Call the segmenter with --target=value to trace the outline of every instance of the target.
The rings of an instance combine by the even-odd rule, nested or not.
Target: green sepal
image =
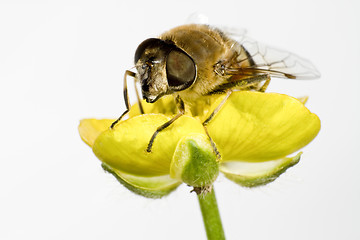
[[[149,198],[153,198],[155,199],[163,197],[169,194],[177,188],[181,184],[178,180],[171,179],[169,175],[160,176],[152,177],[142,177],[129,174],[116,170],[112,168],[108,165],[102,162],[102,168],[107,172],[111,174],[124,186],[129,190],[136,194]]]
[[[177,146],[171,163],[170,172],[171,177],[182,181],[187,184],[194,187],[203,187],[210,186],[216,179],[219,173],[219,165],[213,148],[207,136],[203,134],[192,134],[192,135],[184,137],[180,140]]]
[[[300,161],[300,157],[302,153],[302,151],[295,156],[271,161],[261,162],[227,162],[220,165],[220,171],[229,179],[242,186],[247,187],[255,187],[268,184],[273,181],[277,178],[289,168],[295,165]]]

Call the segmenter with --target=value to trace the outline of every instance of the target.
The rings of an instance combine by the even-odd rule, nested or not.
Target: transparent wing
[[[235,75],[245,75],[247,76],[263,74],[268,74],[274,77],[296,79],[312,79],[319,78],[320,74],[311,62],[295,54],[282,50],[264,45],[250,39],[244,35],[238,35],[238,43],[242,46],[237,46],[238,50],[235,50],[239,53],[237,58],[233,60],[234,62],[224,71],[228,74]],[[240,64],[245,63],[247,64]]]
[[[195,12],[191,14],[187,17],[187,18],[185,22],[185,24],[209,24],[209,20],[207,16],[204,14],[199,12]]]
[[[240,42],[244,41],[247,31],[246,29],[237,27],[229,26],[223,26],[216,25],[212,26],[214,27],[233,39],[234,40],[238,42]]]
[[[218,30],[219,30],[228,36],[237,41],[240,39],[243,39],[247,31],[244,29],[236,27],[228,26],[224,26],[210,23],[208,16],[200,12],[194,12],[188,16],[185,22],[185,24],[200,24],[207,25]]]

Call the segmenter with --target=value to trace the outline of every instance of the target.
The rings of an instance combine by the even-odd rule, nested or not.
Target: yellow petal
[[[104,131],[108,129],[114,120],[115,119],[84,119],[82,120],[81,120],[79,125],[78,128],[79,133],[81,138],[85,143],[91,147],[92,147],[94,143],[96,138]]]
[[[312,113],[298,100],[283,94],[271,93],[265,93],[245,91],[233,92],[221,109],[210,122],[208,126],[208,131],[216,144],[222,155],[222,161],[265,161],[283,158],[308,144],[318,133],[320,129],[320,121],[318,117]],[[218,99],[217,103],[213,104],[212,108],[216,107],[222,99]]]
[[[144,113],[148,114],[149,113],[161,113],[167,115],[173,115],[179,112],[178,111],[178,110],[175,103],[174,98],[173,96],[169,95],[162,97],[155,102],[153,103],[148,103],[144,100],[141,101],[142,106],[144,111]],[[141,114],[140,113],[139,104],[137,103],[133,105],[132,106],[129,112],[129,118],[136,116]]]
[[[269,161],[263,162],[241,162],[235,161],[222,163],[220,166],[220,171],[229,179],[243,186],[248,187],[254,187],[266,184],[273,181],[283,173],[290,167],[294,166],[298,163],[300,159],[301,153],[298,153],[296,156],[292,157]]]
[[[103,163],[102,165],[103,169],[115,176],[118,181],[131,191],[142,196],[150,198],[160,198],[167,195],[178,187],[182,183],[172,178],[168,175],[149,177],[142,177],[129,174],[114,169],[107,165]]]
[[[158,127],[168,121],[171,118],[161,114],[143,114],[121,122],[116,125],[114,129],[109,129],[103,132],[95,141],[93,148],[94,153],[99,159],[113,168],[123,172],[141,176],[156,176],[169,174],[171,160],[178,142],[182,137],[191,133],[205,133],[202,124],[197,120],[188,116],[182,116],[167,128],[160,132],[155,139],[151,153],[145,152],[151,137]]]

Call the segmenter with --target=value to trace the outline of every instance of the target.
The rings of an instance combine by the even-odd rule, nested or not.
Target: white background
[[[296,96],[310,95],[307,107],[322,119],[322,129],[318,136],[304,151],[301,162],[270,185],[256,189],[244,189],[220,176],[216,185],[216,192],[227,239],[328,239],[360,239],[360,161],[359,157],[360,89],[360,6],[358,1],[273,0],[243,1],[127,1],[58,1],[27,1],[20,3],[0,1],[0,99],[1,128],[0,147],[0,239],[206,239],[196,196],[189,193],[190,188],[182,185],[176,192],[161,200],[150,200],[133,194],[116,182],[114,178],[102,170],[91,150],[80,139],[77,130],[79,119],[88,117],[115,118],[125,109],[122,99],[122,78],[124,70],[132,67],[134,50],[141,41],[183,23],[192,12],[201,12],[209,16],[209,23],[247,29],[250,36],[262,42],[289,50],[312,60],[322,74],[321,80],[312,81],[273,80],[269,90]]]

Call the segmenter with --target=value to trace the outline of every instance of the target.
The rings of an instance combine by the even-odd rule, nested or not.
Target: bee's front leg
[[[157,129],[152,136],[150,140],[146,150],[147,152],[151,152],[152,147],[155,139],[159,132],[163,130],[169,126],[176,120],[180,117],[185,113],[185,108],[183,100],[178,96],[176,98],[176,104],[179,110],[179,113],[170,120],[157,128]]]
[[[144,110],[142,104],[141,99],[137,86],[138,79],[136,78],[135,77],[134,86],[137,98],[139,110],[140,112],[140,114],[144,114]]]
[[[127,76],[136,77],[136,75],[135,73],[128,70],[126,70],[124,76],[124,91],[123,89],[124,98],[126,109],[119,118],[112,123],[110,127],[112,130],[116,124],[120,121],[125,114],[129,112],[131,107],[128,95],[127,84]],[[139,100],[139,95],[138,98]],[[135,80],[134,82],[136,82]],[[136,91],[137,93],[137,90]],[[138,93],[137,94],[138,96]],[[142,106],[141,107],[142,109]]]
[[[233,91],[229,90],[222,101],[220,103],[214,110],[210,115],[202,124],[204,128],[206,133],[209,138],[214,151],[218,159],[222,158],[221,157],[221,155],[217,149],[216,146],[208,132],[206,125],[207,127],[207,125],[219,111],[224,104],[227,100]]]

